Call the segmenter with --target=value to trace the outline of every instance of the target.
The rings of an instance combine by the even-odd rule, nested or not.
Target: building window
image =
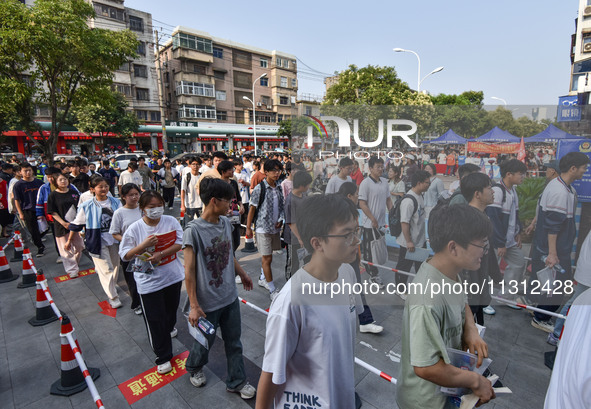
[[[268,59],[266,58],[260,58],[260,67],[263,68],[268,68]]]
[[[129,26],[130,30],[134,31],[143,32],[144,30],[143,23],[143,19],[138,17],[133,16],[129,16]]]
[[[285,59],[282,59],[282,64],[283,68],[289,68],[289,60]]]
[[[270,98],[267,96],[261,96],[261,100],[262,104],[266,106],[270,106],[271,105],[270,102]]]
[[[131,97],[131,87],[130,85],[120,84],[116,84],[116,91],[122,94],[127,97]]]
[[[282,63],[282,59],[280,57],[276,57],[276,67],[281,67]]]
[[[47,117],[51,116],[50,108],[47,106],[35,106],[35,116],[40,117]]]
[[[192,105],[181,105],[178,111],[178,118],[191,118],[212,119],[216,119],[216,112],[215,107],[208,106]]]
[[[121,21],[125,21],[125,16],[124,11],[116,8],[101,4],[95,3],[94,8],[97,15],[98,16],[109,18]],[[25,5],[25,0],[21,2]]]
[[[214,86],[209,84],[198,83],[185,81],[181,81],[176,83],[176,95],[194,95],[210,97],[214,97]]]
[[[286,88],[287,88],[288,84],[288,81],[287,77],[280,77],[280,86]]]
[[[312,115],[312,107],[308,106],[305,106],[305,115],[309,116]]]
[[[213,47],[213,56],[217,58],[223,58],[223,49],[218,47]]]
[[[291,81],[291,86],[292,88],[296,88],[297,86],[297,80],[294,78],[292,78]]]
[[[227,121],[227,111],[217,111],[217,115],[216,113],[217,119],[219,121]]]
[[[214,77],[215,79],[224,80],[225,78],[225,73],[220,71],[215,71],[214,69]]]
[[[134,76],[136,77],[140,77],[147,78],[147,66],[143,65],[134,64]]]
[[[580,92],[582,92],[584,87],[586,74],[577,74],[579,75],[574,75],[572,76],[572,80],[571,91]]]
[[[144,88],[136,88],[136,99],[139,101],[149,101],[149,90]]]
[[[183,33],[178,33],[173,36],[173,48],[175,49],[179,47],[191,49],[202,52],[212,54],[213,50],[212,42],[211,40]]]
[[[160,111],[150,111],[150,120],[153,122],[160,122],[161,120],[161,115]]]
[[[225,101],[226,101],[226,91],[216,91],[216,100]]]
[[[130,64],[129,62],[125,62],[117,69],[118,71],[129,72],[130,70]]]
[[[282,114],[278,114],[277,117],[277,121],[278,123],[283,121],[283,116]]]
[[[136,110],[136,115],[139,120],[142,120],[147,121],[148,117],[148,111],[142,110]]]
[[[139,41],[138,47],[137,50],[137,54],[144,56],[146,55],[146,43],[143,41]]]
[[[260,85],[266,87],[268,86],[268,78],[264,77],[260,79]]]
[[[281,97],[280,95],[279,100],[280,105],[288,105],[288,97],[282,96]]]

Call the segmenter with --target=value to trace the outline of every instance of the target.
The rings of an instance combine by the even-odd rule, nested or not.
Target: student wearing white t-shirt
[[[173,370],[170,361],[173,355],[171,337],[175,337],[177,333],[175,326],[177,310],[179,305],[181,288],[184,277],[183,267],[176,253],[181,250],[182,238],[182,229],[175,217],[164,215],[164,199],[160,194],[154,191],[147,191],[140,196],[139,206],[144,216],[132,224],[123,235],[119,254],[124,261],[134,262],[134,276],[136,281],[151,345],[156,355],[157,373],[164,374]]]
[[[355,284],[354,269],[348,264],[356,260],[359,242],[358,212],[354,204],[338,195],[316,195],[303,199],[301,213],[307,216],[297,220],[297,227],[305,247],[312,255],[310,261],[294,274],[271,304],[266,329],[265,350],[255,409],[286,408],[301,404],[305,407],[349,409],[355,409],[354,356],[357,316],[363,309],[361,296],[344,291],[334,294],[313,295],[306,288],[322,288],[326,283]]]
[[[325,194],[333,194],[338,192],[342,184],[346,182],[352,182],[352,179],[350,175],[353,169],[353,160],[347,157],[343,157],[339,162],[339,169],[338,173],[332,176],[328,182],[326,187]]]
[[[202,202],[198,194],[197,183],[200,177],[199,170],[199,160],[196,156],[189,159],[188,172],[184,173],[181,179],[181,213],[184,214],[183,224],[185,228],[192,219],[200,217]]]
[[[138,171],[138,167],[137,163],[130,161],[126,170],[121,173],[118,182],[118,191],[121,191],[122,186],[128,183],[132,183],[137,185],[141,187],[143,184],[143,179],[141,175]]]
[[[377,235],[382,234],[377,231],[386,226],[386,213],[392,208],[393,204],[390,193],[388,179],[381,177],[384,169],[384,159],[373,156],[368,161],[370,170],[369,175],[360,185],[359,190],[359,207],[363,212],[362,224],[363,230],[363,241],[361,247],[364,260],[372,262],[371,242]],[[383,286],[383,282],[376,267],[367,265],[366,270],[370,276],[370,280],[378,285]]]
[[[121,242],[123,234],[125,233],[129,226],[142,217],[142,214],[138,204],[141,192],[139,186],[133,183],[129,183],[122,186],[120,193],[122,202],[124,206],[118,209],[114,212],[112,221],[109,232],[117,241]],[[129,291],[132,300],[130,308],[134,310],[136,315],[142,315],[142,310],[133,271],[130,267],[130,262],[121,259],[121,266]]]

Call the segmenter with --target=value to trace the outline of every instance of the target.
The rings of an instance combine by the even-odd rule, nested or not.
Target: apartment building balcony
[[[177,95],[176,100],[177,105],[194,105],[215,106],[215,97],[211,97],[199,95]]]
[[[193,70],[185,69],[181,68],[180,70],[176,69],[173,75],[174,82],[187,81],[206,84],[215,85],[215,78],[212,76],[202,74],[194,72]]]
[[[208,63],[213,63],[213,55],[211,54],[201,52],[181,47],[172,50],[172,59],[187,60],[196,61]]]

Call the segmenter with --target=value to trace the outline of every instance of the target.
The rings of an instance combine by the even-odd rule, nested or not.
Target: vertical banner
[[[586,154],[591,159],[591,140],[562,140],[558,144],[557,154],[556,156],[558,161],[569,152],[580,152]],[[582,179],[572,183],[572,186],[576,189],[578,196],[579,202],[591,202],[591,165],[585,173]]]

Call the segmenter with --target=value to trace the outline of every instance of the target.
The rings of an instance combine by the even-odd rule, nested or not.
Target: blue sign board
[[[558,109],[557,114],[557,122],[581,121],[581,108],[578,104],[578,96],[574,96],[565,96],[559,97]]]
[[[557,157],[558,161],[569,152],[581,152],[587,155],[591,160],[591,140],[574,140],[563,140],[558,142]],[[578,196],[579,202],[591,202],[591,165],[585,173],[582,179],[572,183],[572,186],[576,189]]]

